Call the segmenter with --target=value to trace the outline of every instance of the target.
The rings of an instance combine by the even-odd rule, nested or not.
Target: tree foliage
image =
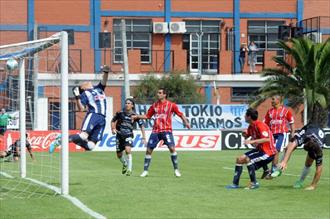
[[[327,119],[327,112],[330,107],[330,39],[323,43],[317,44],[305,38],[301,38],[297,39],[292,39],[288,42],[279,41],[279,45],[291,59],[285,59],[278,57],[273,58],[280,68],[265,69],[262,76],[266,78],[264,86],[259,89],[259,94],[255,99],[252,104],[254,106],[258,105],[268,98],[276,94],[278,94],[288,99],[288,105],[294,108],[299,107],[306,99],[308,108],[308,118],[310,122],[317,123],[325,126]]]
[[[144,77],[144,78],[136,88],[134,89],[133,94],[136,99],[137,103],[150,103],[154,102],[157,98],[156,94],[159,88],[163,88],[167,90],[168,94],[167,99],[180,104],[199,103],[204,103],[204,97],[200,94],[198,85],[196,83],[193,77],[185,75],[183,78],[182,74],[172,73],[163,76],[159,79],[152,75]]]

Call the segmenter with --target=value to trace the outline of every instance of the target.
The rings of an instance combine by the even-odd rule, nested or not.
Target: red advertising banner
[[[32,148],[33,151],[38,152],[48,152],[49,147],[52,141],[56,138],[59,133],[58,131],[28,131],[28,140],[31,144]],[[7,131],[3,137],[1,142],[0,143],[0,150],[7,150],[8,147],[12,144],[19,139],[19,132],[17,131]],[[70,152],[84,151],[85,150],[80,147],[75,145],[74,143],[70,143],[69,148]],[[72,134],[79,133],[79,130],[70,130],[68,134]],[[57,152],[60,148],[60,147],[56,149]]]

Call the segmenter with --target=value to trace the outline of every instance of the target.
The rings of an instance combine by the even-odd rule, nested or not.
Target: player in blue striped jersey
[[[93,150],[97,142],[101,140],[106,123],[106,109],[107,105],[106,100],[106,96],[104,92],[108,78],[109,68],[108,66],[103,66],[102,69],[103,73],[103,77],[101,82],[97,85],[93,86],[91,82],[85,82],[81,84],[81,86],[73,88],[73,93],[76,99],[77,106],[79,111],[88,111],[84,119],[80,134],[69,135],[69,141],[74,143],[82,147],[88,151]],[[61,137],[60,134],[50,146],[49,151],[51,154],[61,143],[60,141]]]

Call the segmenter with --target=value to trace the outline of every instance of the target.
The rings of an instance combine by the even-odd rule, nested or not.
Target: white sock
[[[302,181],[304,181],[306,177],[309,173],[310,171],[310,167],[308,167],[304,166],[300,179]]]
[[[127,161],[124,155],[123,155],[118,159],[120,160],[122,164],[126,166],[127,165]]]
[[[132,171],[132,154],[127,154],[127,162],[128,170],[131,171]]]

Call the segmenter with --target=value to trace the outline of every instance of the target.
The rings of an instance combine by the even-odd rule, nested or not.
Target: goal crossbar
[[[61,34],[60,33],[56,33],[50,37],[38,40],[31,41],[13,44],[3,45],[5,46],[0,46],[0,60],[7,60],[11,58],[16,58],[16,59],[25,57],[26,56],[31,56],[36,53],[45,49],[46,49],[59,42],[61,38]],[[21,47],[23,48],[19,50],[14,52],[4,50],[10,48],[14,48],[16,47]],[[34,45],[27,48],[23,47],[28,45]]]

